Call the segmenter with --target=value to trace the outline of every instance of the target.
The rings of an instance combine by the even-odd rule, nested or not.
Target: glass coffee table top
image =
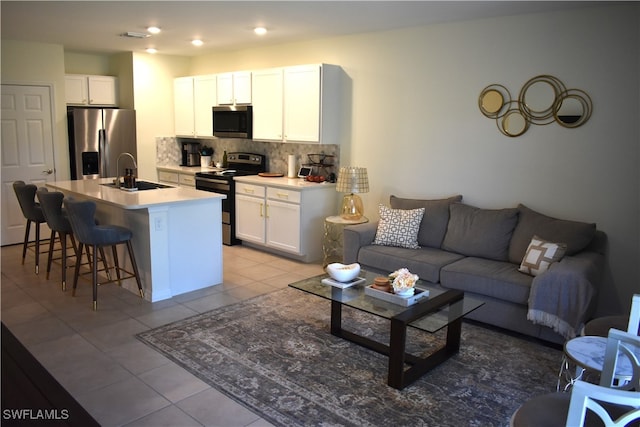
[[[362,270],[359,275],[367,280],[362,284],[343,289],[323,284],[321,280],[328,277],[328,273],[306,279],[290,284],[289,286],[329,300],[336,301],[353,308],[388,319],[405,312],[447,291],[429,285],[425,282],[420,280],[416,283],[416,288],[429,290],[429,296],[414,305],[407,307],[382,300],[365,294],[364,288],[372,283],[380,274]],[[428,332],[433,333],[447,326],[454,321],[464,316],[483,305],[483,302],[472,297],[464,296],[463,300],[445,305],[438,310],[408,324],[410,326]]]

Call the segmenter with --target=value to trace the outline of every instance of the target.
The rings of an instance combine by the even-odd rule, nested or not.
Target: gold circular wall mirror
[[[481,92],[478,101],[479,108],[486,117],[494,119],[499,130],[506,136],[515,137],[522,135],[528,129],[531,124],[540,125],[546,125],[555,121],[563,127],[572,128],[579,127],[591,117],[592,107],[591,99],[587,93],[578,89],[566,89],[563,83],[555,77],[548,75],[539,75],[526,82],[520,91],[517,101],[511,101],[511,95],[506,87],[498,84],[489,85]]]
[[[496,114],[502,107],[504,100],[501,94],[496,90],[491,90],[486,92],[482,98],[482,109],[486,112],[490,114]]]
[[[498,126],[502,133],[508,136],[512,137],[516,137],[521,135],[526,132],[529,126],[529,122],[519,109],[515,108],[510,108],[507,112],[502,119]]]
[[[559,96],[554,109],[554,116],[557,122],[562,126],[570,128],[578,127],[585,123],[590,118],[592,106],[590,96],[583,91],[576,89],[570,89]]]
[[[498,118],[506,112],[506,108],[511,101],[511,96],[508,90],[502,85],[493,84],[486,87],[481,93],[478,101],[480,110],[486,117],[493,118]]]
[[[541,125],[553,122],[554,107],[559,94],[565,90],[563,83],[554,77],[545,75],[541,75],[530,79],[522,88],[519,95],[519,99],[520,107],[524,115],[531,121]]]
[[[552,108],[556,97],[555,91],[552,85],[546,81],[536,81],[527,87],[526,91],[523,95],[523,103],[531,112],[542,113]]]

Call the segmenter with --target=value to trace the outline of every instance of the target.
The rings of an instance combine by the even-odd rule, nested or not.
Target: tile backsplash
[[[266,156],[266,171],[286,174],[288,167],[288,155],[295,155],[298,167],[317,161],[317,156],[312,156],[312,161],[308,155],[321,154],[334,157],[329,157],[325,160],[324,164],[331,164],[335,166],[322,168],[314,167],[313,174],[317,175],[321,174],[326,175],[337,172],[339,167],[339,146],[332,144],[319,145],[313,144],[266,142],[233,138],[229,139],[218,138],[214,139],[195,139],[171,137],[156,137],[157,152],[156,161],[158,165],[180,165],[182,160],[181,148],[183,142],[193,142],[212,147],[214,151],[213,156],[214,163],[222,160],[223,151],[232,152],[248,152],[261,154]]]

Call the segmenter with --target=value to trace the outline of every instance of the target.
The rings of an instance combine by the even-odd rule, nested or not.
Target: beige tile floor
[[[100,286],[98,296],[99,311],[91,311],[91,287],[88,281],[80,281],[76,296],[72,298],[70,290],[63,292],[59,285],[60,265],[54,264],[50,279],[45,279],[46,257],[41,257],[40,275],[34,273],[34,254],[28,253],[25,265],[21,265],[21,245],[1,247],[1,320],[47,369],[102,426],[176,426],[269,426],[266,421],[192,375],[171,361],[138,341],[135,337],[137,333],[197,314],[283,288],[289,283],[323,272],[321,264],[304,264],[243,246],[223,247],[224,283],[155,303],[150,303],[114,284]]]

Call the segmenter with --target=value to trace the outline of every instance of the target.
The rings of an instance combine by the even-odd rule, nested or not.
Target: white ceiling
[[[146,47],[154,47],[162,54],[191,56],[214,50],[230,50],[351,34],[386,30],[437,23],[559,10],[596,5],[596,2],[568,1],[342,1],[76,1],[12,1],[2,0],[0,4],[1,16],[1,38],[8,39],[63,44],[66,50],[97,52],[143,51]],[[151,25],[162,27],[162,33],[145,39],[121,38],[123,32],[143,32]],[[258,37],[251,30],[256,26],[265,26],[270,30],[266,36]],[[201,38],[205,44],[198,49],[189,43],[192,38]]]

